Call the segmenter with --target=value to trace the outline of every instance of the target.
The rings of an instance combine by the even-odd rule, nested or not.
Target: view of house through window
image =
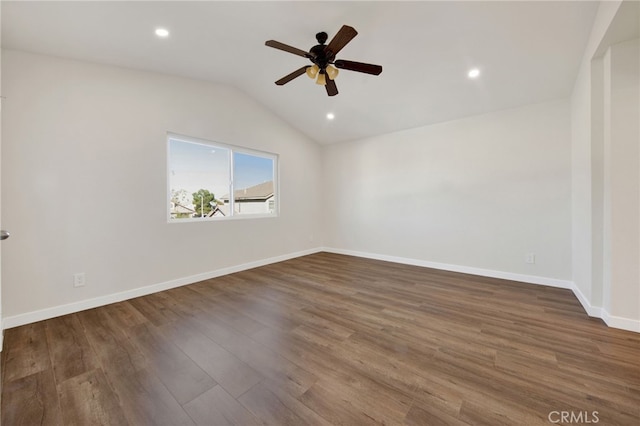
[[[174,135],[169,135],[168,140],[168,163],[169,215],[170,221],[216,219],[250,215],[259,216],[275,216],[277,212],[276,176],[277,166],[277,155],[247,149]]]

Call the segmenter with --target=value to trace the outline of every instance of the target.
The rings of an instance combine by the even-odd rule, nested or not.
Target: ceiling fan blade
[[[334,80],[330,79],[327,75],[326,80],[326,85],[325,85],[328,96],[334,96],[338,94],[338,90]]]
[[[304,57],[309,57],[309,53],[302,50],[285,44],[274,40],[269,40],[265,42],[265,45],[274,48],[298,55]]]
[[[336,34],[325,48],[325,52],[327,52],[327,56],[330,58],[335,55],[347,44],[358,34],[355,29],[347,25],[343,25],[341,29]]]
[[[378,65],[364,63],[345,60],[337,60],[333,63],[337,68],[342,69],[360,72],[369,74],[378,75],[382,72],[382,66]]]
[[[283,85],[298,77],[306,72],[306,69],[310,67],[311,66],[304,66],[289,74],[275,82],[276,85]]]

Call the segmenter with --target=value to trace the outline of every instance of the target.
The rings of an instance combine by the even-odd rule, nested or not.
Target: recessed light
[[[476,68],[472,68],[474,69],[469,70],[468,75],[468,77],[473,79],[478,77],[480,74],[480,70]]]
[[[163,28],[157,28],[155,31],[155,33],[158,37],[165,38],[169,36],[169,32],[167,29]]]
[[[329,120],[333,120],[335,117],[336,116],[332,113],[328,113],[326,116],[327,119]]]

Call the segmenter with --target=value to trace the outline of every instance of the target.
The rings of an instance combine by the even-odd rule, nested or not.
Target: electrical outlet
[[[526,253],[525,256],[525,263],[531,264],[535,264],[536,262],[536,258],[535,253]]]
[[[73,286],[76,287],[80,287],[85,286],[85,273],[77,273],[73,275]]]

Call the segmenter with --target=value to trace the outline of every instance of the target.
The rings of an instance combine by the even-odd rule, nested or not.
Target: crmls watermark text
[[[550,423],[567,423],[590,424],[595,424],[599,422],[598,411],[590,411],[592,412],[584,411],[551,411],[548,415],[548,419]]]

